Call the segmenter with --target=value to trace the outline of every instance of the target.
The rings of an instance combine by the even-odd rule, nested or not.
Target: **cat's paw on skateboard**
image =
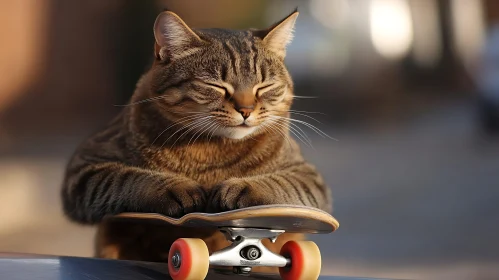
[[[194,212],[205,212],[208,193],[200,186],[196,184],[188,187],[184,185],[178,186],[168,186],[167,188],[158,190],[156,198],[157,200],[154,204],[158,205],[159,211],[150,211],[161,213],[173,217],[180,217],[186,214]]]
[[[207,212],[213,212],[213,213],[244,208],[255,206],[277,204],[285,204],[285,201],[279,201],[279,199],[274,196],[266,196],[253,185],[248,183],[245,179],[241,179],[233,178],[225,181],[213,187],[208,201]]]

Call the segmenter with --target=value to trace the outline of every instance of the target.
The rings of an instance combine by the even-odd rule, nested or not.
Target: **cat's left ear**
[[[182,56],[193,51],[202,45],[202,41],[198,35],[191,29],[187,25],[178,15],[170,11],[165,11],[159,14],[155,22],[154,29],[154,34],[156,43],[155,46],[155,54],[158,59],[163,59],[167,58],[172,59]]]
[[[286,48],[288,44],[292,41],[295,23],[299,13],[296,9],[289,15],[266,30],[254,32],[255,36],[260,37],[267,48],[275,53],[281,57],[284,58],[286,54]]]

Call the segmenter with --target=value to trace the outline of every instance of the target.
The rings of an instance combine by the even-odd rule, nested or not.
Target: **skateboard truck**
[[[261,240],[269,238],[273,243],[279,235],[285,232],[284,230],[227,227],[219,229],[232,244],[225,248],[212,254],[209,258],[210,265],[221,266],[233,266],[234,273],[239,274],[247,274],[251,272],[252,266],[261,266],[284,267],[290,263],[290,260],[274,253],[269,250],[262,244]]]

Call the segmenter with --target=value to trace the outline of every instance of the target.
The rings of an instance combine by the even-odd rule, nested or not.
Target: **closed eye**
[[[225,86],[218,84],[207,82],[202,82],[206,85],[223,94],[224,98],[226,99],[230,99],[231,96],[234,91],[234,88],[229,84],[228,84]]]
[[[229,94],[229,90],[225,87],[221,85],[208,82],[202,82],[206,85],[216,90],[222,94],[225,96],[223,97],[228,97]]]
[[[263,86],[256,89],[256,95],[259,96],[264,92],[269,89],[276,84],[269,84],[264,86]]]

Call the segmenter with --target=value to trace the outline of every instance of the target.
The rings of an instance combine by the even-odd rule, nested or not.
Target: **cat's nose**
[[[247,119],[254,110],[254,106],[243,106],[245,107],[241,107],[237,108],[237,111],[242,115],[244,119]]]
[[[236,110],[242,115],[244,119],[247,119],[254,110],[255,106],[255,97],[251,90],[240,90],[236,92],[235,92],[233,96],[234,104]]]

